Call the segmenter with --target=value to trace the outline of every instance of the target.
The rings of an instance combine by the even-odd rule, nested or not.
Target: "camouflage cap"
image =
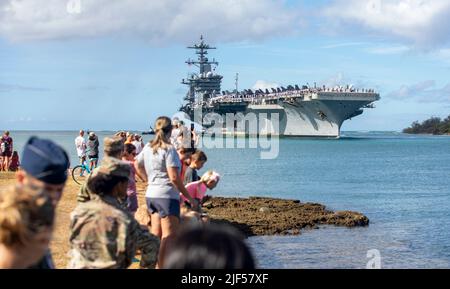
[[[131,169],[130,165],[126,162],[113,158],[105,158],[103,161],[101,166],[94,170],[94,175],[99,174],[104,174],[116,177],[120,177],[129,178],[131,170]]]
[[[106,137],[104,140],[104,150],[105,154],[110,155],[115,155],[122,152],[124,149],[124,144],[123,139],[119,137],[115,137],[111,138],[112,137]]]

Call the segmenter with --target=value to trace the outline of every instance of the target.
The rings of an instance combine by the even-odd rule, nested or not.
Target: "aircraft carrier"
[[[333,87],[301,85],[290,85],[286,87],[253,90],[249,89],[238,91],[238,75],[236,75],[236,87],[231,91],[221,91],[221,82],[223,77],[215,72],[218,63],[214,58],[211,62],[207,57],[209,50],[216,49],[205,43],[202,36],[199,43],[187,48],[194,49],[198,57],[197,60],[188,59],[186,63],[191,66],[196,66],[200,71],[191,74],[181,82],[189,87],[189,89],[180,110],[186,113],[190,119],[194,121],[195,112],[200,110],[204,118],[196,121],[208,128],[206,115],[213,113],[223,116],[230,115],[235,116],[234,125],[223,125],[223,132],[229,134],[252,134],[251,124],[237,125],[240,121],[245,122],[252,121],[246,115],[257,116],[258,134],[266,134],[284,136],[313,137],[324,137],[339,138],[343,122],[363,114],[364,109],[374,108],[374,102],[381,98],[373,89],[356,88],[350,85]],[[271,115],[277,115],[276,126],[272,120]],[[264,122],[259,118],[264,117]]]

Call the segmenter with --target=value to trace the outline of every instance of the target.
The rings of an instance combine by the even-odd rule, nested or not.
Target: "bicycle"
[[[72,177],[75,183],[79,185],[81,185],[86,181],[85,172],[89,175],[90,175],[92,171],[91,171],[89,166],[90,162],[99,160],[96,158],[91,158],[87,157],[82,163],[76,166],[72,169]],[[87,161],[89,158],[89,162]],[[96,165],[95,168],[97,167]]]

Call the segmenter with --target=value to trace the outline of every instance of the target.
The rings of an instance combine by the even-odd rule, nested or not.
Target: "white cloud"
[[[51,90],[49,88],[41,87],[28,86],[24,85],[10,84],[6,84],[0,83],[0,93],[3,92],[7,92],[7,93],[15,91],[22,91],[39,92],[43,92]]]
[[[388,94],[387,97],[392,99],[403,100],[409,99],[410,100],[415,100],[424,103],[450,103],[450,83],[440,88],[436,88],[436,84],[434,80],[427,80],[415,84],[409,85],[402,85],[399,89]]]
[[[11,118],[6,122],[11,123],[17,123],[30,122],[34,120],[30,117],[26,117],[22,116],[21,117],[15,118]]]
[[[431,80],[427,80],[411,85],[403,85],[397,90],[392,92],[388,95],[389,97],[399,99],[412,98],[435,86],[435,81]]]
[[[80,13],[69,13],[67,7],[68,0],[0,0],[0,35],[14,41],[39,40],[48,40],[115,35],[138,36],[153,43],[182,42],[192,41],[193,37],[203,34],[211,41],[235,41],[258,40],[270,37],[289,34],[296,30],[298,20],[297,13],[283,6],[283,2],[272,0],[166,0],[162,1],[132,0],[111,1],[107,0],[79,0],[81,4]]]
[[[361,80],[357,81],[356,85],[353,80],[345,75],[341,72],[336,73],[336,74],[331,76],[327,79],[323,80],[319,82],[319,86],[325,85],[327,87],[345,86],[350,85],[357,86],[355,87],[361,88],[365,87]]]
[[[359,46],[365,45],[368,43],[362,42],[344,42],[342,43],[338,43],[326,45],[321,47],[323,49],[330,49],[346,47]]]
[[[319,86],[333,87],[340,86],[346,87],[347,85],[359,89],[373,89],[380,92],[380,88],[379,84],[375,83],[366,77],[362,75],[356,76],[351,76],[346,75],[342,72],[339,72],[333,75],[332,75],[326,79],[321,80],[316,84]]]
[[[435,58],[448,64],[450,64],[450,49],[439,49],[434,55]]]
[[[356,29],[358,33],[361,33],[361,29],[379,34],[383,36],[388,36],[405,41],[418,47],[428,49],[446,45],[450,42],[450,1],[446,0],[371,0],[367,1],[353,0],[334,0],[331,5],[323,8],[323,13],[330,21],[335,23],[338,27],[345,28]]]
[[[345,75],[341,72],[340,72],[336,74],[329,77],[329,78],[322,81],[321,84],[325,85],[327,87],[332,87],[344,85],[348,85],[350,83],[350,79],[344,76]]]
[[[280,84],[272,82],[270,82],[262,80],[257,80],[255,84],[253,85],[252,90],[256,90],[260,89],[264,90],[273,88],[277,88],[281,86]]]
[[[372,54],[387,55],[397,54],[401,54],[410,51],[411,49],[410,47],[402,45],[397,45],[399,46],[378,47],[370,48],[366,51]]]

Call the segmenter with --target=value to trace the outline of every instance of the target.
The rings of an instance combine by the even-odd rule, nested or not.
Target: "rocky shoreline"
[[[334,212],[327,209],[324,205],[312,203],[302,203],[297,200],[288,200],[269,198],[252,197],[250,198],[232,198],[214,197],[204,204],[203,209],[209,216],[212,223],[223,223],[231,225],[237,228],[244,233],[246,237],[257,236],[284,235],[299,235],[303,229],[312,229],[317,228],[321,225],[331,225],[349,227],[364,227],[369,225],[369,219],[361,213],[349,211],[338,211]],[[148,224],[149,219],[146,212],[146,208],[142,206],[135,217],[144,225]]]
[[[254,197],[246,198],[235,198],[213,197],[203,205],[203,210],[209,215],[211,223],[225,223],[234,226],[244,233],[247,237],[254,236],[287,235],[299,235],[303,229],[312,229],[317,228],[322,225],[331,225],[345,227],[364,227],[369,225],[369,220],[363,213],[348,211],[332,211],[327,209],[325,205],[314,203],[303,203],[298,200],[290,200],[271,198]],[[69,180],[63,199],[58,207],[59,223],[63,221],[64,225],[58,227],[65,231],[68,225],[69,218],[69,214],[76,205],[76,195],[79,188],[76,184]],[[145,184],[138,183],[139,210],[136,214],[136,218],[143,226],[147,226],[150,220],[147,211],[145,199]],[[0,185],[3,186],[14,183],[14,173],[6,173],[0,175]]]
[[[361,213],[348,211],[340,211],[334,212],[327,209],[324,205],[312,203],[302,203],[297,200],[285,200],[279,199],[254,197],[246,199],[236,198],[222,198],[216,197],[205,205],[205,210],[211,218],[212,222],[223,223],[229,223],[244,232],[246,236],[275,235],[299,235],[302,229],[311,228],[316,228],[320,225],[332,225],[350,227],[369,226],[369,219]]]

